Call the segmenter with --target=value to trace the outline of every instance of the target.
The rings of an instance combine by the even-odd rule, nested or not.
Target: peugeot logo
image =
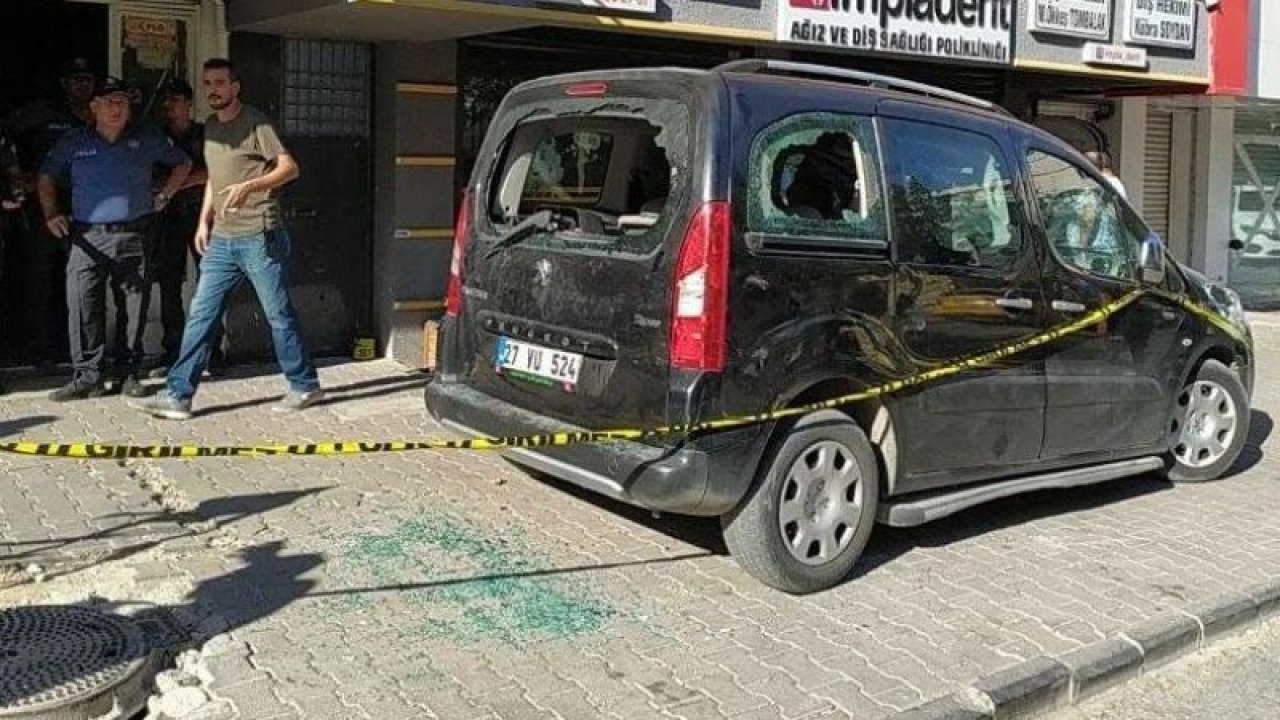
[[[552,265],[550,261],[544,258],[538,261],[536,268],[537,273],[536,280],[538,285],[545,287],[549,285],[552,271]]]

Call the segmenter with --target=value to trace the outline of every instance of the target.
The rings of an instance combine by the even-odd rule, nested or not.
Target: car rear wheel
[[[1169,452],[1166,458],[1166,477],[1176,483],[1194,483],[1217,479],[1230,468],[1241,452],[1248,433],[1250,418],[1249,401],[1241,381],[1235,373],[1218,361],[1210,359],[1205,361],[1194,376],[1180,392],[1169,425]]]
[[[864,432],[846,415],[830,409],[803,416],[763,462],[751,492],[736,509],[721,518],[723,534],[729,550],[742,567],[764,583],[788,593],[809,593],[829,588],[848,576],[868,540],[875,520],[879,489],[879,471],[872,448]]]

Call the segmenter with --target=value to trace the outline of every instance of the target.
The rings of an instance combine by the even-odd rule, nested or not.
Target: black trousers
[[[123,339],[126,344],[118,358],[123,376],[136,373],[143,357],[143,339],[150,296],[150,285],[147,264],[150,253],[151,221],[150,216],[128,223],[103,225],[75,223],[72,228],[70,253],[66,270],[66,292],[70,349],[76,382],[83,384],[100,384],[105,380],[106,350],[106,292],[109,286],[118,305],[117,319],[124,321]]]

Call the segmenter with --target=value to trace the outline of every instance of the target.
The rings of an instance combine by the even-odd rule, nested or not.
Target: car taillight
[[[469,216],[471,195],[469,191],[464,193],[455,226],[454,241],[446,299],[446,314],[455,317],[459,314],[461,307],[462,268],[469,231],[470,220]]]
[[[673,275],[669,357],[671,368],[695,370],[722,370],[726,363],[726,319],[731,225],[729,204],[724,202],[710,202],[698,208],[686,231]]]

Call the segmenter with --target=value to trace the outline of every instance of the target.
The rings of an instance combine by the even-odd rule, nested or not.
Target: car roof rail
[[[949,101],[1013,117],[1012,113],[1000,105],[962,93],[926,84],[868,72],[808,63],[765,59],[744,59],[727,62],[713,68],[713,72],[760,74],[788,74],[861,84],[874,88],[890,89]]]

